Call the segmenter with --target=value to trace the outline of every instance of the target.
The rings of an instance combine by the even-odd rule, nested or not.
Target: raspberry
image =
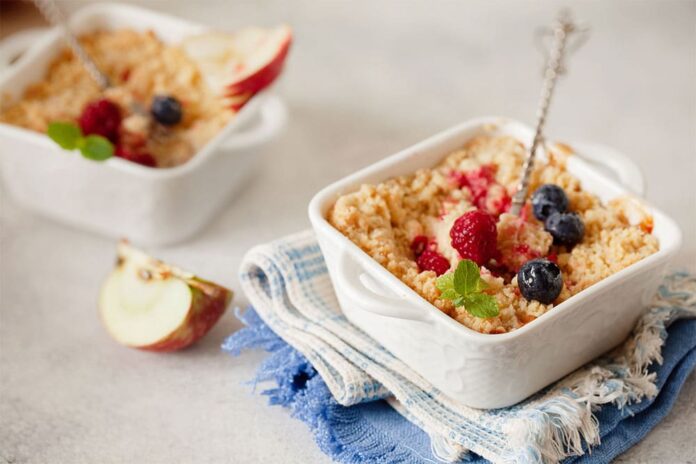
[[[156,162],[153,156],[148,153],[144,152],[131,151],[125,148],[121,145],[118,145],[115,150],[115,156],[119,157],[124,159],[144,166],[151,167],[156,167]]]
[[[464,214],[457,219],[450,230],[451,244],[459,253],[463,259],[469,259],[475,262],[479,265],[484,265],[491,259],[496,257],[498,253],[497,248],[497,231],[495,218],[490,214],[480,210],[473,210]]]
[[[436,251],[426,249],[417,257],[417,262],[420,272],[427,271],[434,271],[439,276],[449,271],[450,265],[448,260]]]
[[[503,213],[509,211],[512,202],[511,198],[504,187],[499,184],[493,184],[489,189],[487,195],[483,200],[483,206],[481,208],[490,213],[499,216]]]
[[[488,164],[467,172],[456,172],[452,174],[452,178],[460,188],[467,188],[471,193],[471,202],[478,208],[491,213],[497,216],[508,210],[510,206],[511,200],[505,188],[496,182],[495,177],[497,169],[496,165]]]
[[[471,191],[474,197],[476,203],[481,208],[483,208],[482,204],[484,204],[490,187],[495,184],[494,176],[495,174],[495,168],[490,165],[485,165],[475,170],[465,173],[466,185]]]
[[[95,134],[103,136],[108,139],[114,144],[118,142],[119,130],[122,118],[120,108],[110,100],[102,99],[86,105],[77,121],[85,135]]]
[[[418,257],[427,249],[428,245],[428,238],[422,235],[418,235],[412,240],[411,244],[411,248],[415,256]]]

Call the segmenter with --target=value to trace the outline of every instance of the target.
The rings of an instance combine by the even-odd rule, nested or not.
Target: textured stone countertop
[[[558,3],[525,1],[411,2],[333,1],[149,1],[149,7],[226,29],[251,24],[270,25],[288,21],[297,36],[280,90],[290,109],[288,130],[263,155],[263,168],[242,193],[194,240],[175,246],[149,250],[158,256],[238,290],[236,272],[244,251],[254,244],[309,227],[305,208],[313,193],[330,182],[458,122],[478,115],[504,115],[532,122],[540,83],[541,59],[533,44],[532,30],[551,21]],[[61,225],[25,212],[4,193],[0,199],[0,463],[178,463],[327,462],[303,425],[244,385],[264,355],[253,352],[235,360],[219,351],[221,340],[240,326],[231,310],[197,346],[176,354],[159,355],[126,349],[112,342],[100,324],[95,307],[97,288],[113,263],[115,241]],[[584,140],[608,144],[628,154],[646,174],[648,199],[678,220],[684,233],[684,247],[675,265],[696,270],[696,196],[693,181],[696,171],[696,1],[637,1],[607,2],[564,2],[592,26],[592,38],[570,61],[570,74],[561,81],[552,107],[547,133],[560,140]],[[619,462],[687,463],[696,460],[696,379],[692,375],[670,415],[637,446],[620,458]],[[75,10],[82,2],[65,2],[66,10]],[[238,295],[234,304],[245,305],[244,296]]]

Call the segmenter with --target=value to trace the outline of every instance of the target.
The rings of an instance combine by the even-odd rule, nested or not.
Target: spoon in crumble
[[[69,47],[84,67],[91,77],[95,80],[102,90],[104,90],[111,86],[109,78],[100,70],[98,66],[81,45],[76,37],[69,29],[64,16],[54,1],[55,0],[32,0],[34,4],[47,21],[60,29]]]
[[[587,38],[586,29],[582,29],[572,21],[569,12],[564,10],[559,15],[552,28],[552,43],[545,70],[543,84],[536,115],[536,127],[533,140],[523,166],[522,175],[515,194],[512,200],[511,214],[519,216],[528,194],[529,183],[534,164],[537,149],[543,139],[543,131],[549,107],[557,79],[565,70],[563,59],[566,53],[570,36],[575,33],[581,33],[573,46],[573,50],[577,49]]]
[[[58,27],[61,31],[66,42],[71,50],[90,76],[99,86],[102,92],[112,87],[112,83],[108,77],[99,67],[89,54],[80,43],[78,39],[70,30],[64,15],[54,0],[32,0],[32,2],[37,8],[44,18],[52,25]],[[128,106],[131,112],[137,117],[150,119],[149,113],[142,103],[137,101],[131,101]],[[156,131],[155,136],[161,138],[167,135],[167,131],[160,128]]]

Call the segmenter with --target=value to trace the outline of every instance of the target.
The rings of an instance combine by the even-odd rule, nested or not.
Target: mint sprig
[[[102,136],[94,135],[90,135],[82,139],[83,143],[79,143],[79,149],[83,156],[86,158],[97,161],[103,161],[113,156],[114,148],[110,141]]]
[[[54,122],[49,124],[47,132],[47,135],[53,140],[62,148],[68,150],[73,150],[77,148],[78,141],[83,137],[80,127],[72,123],[64,122]]]
[[[84,136],[79,126],[70,122],[53,122],[48,125],[47,135],[62,148],[68,150],[73,150],[78,149],[82,155],[86,158],[97,161],[103,161],[113,156],[114,152],[114,146],[109,140],[102,136],[96,135],[92,135]]]
[[[487,288],[487,284],[481,279],[479,267],[471,260],[465,259],[460,261],[455,271],[440,276],[436,281],[436,286],[441,291],[440,298],[453,301],[455,307],[463,306],[471,314],[476,317],[485,318],[495,317],[499,314],[499,310],[495,297],[481,292]]]

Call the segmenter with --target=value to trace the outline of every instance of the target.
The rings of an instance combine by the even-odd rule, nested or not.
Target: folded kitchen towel
[[[304,356],[286,343],[267,326],[252,308],[239,316],[248,326],[229,337],[224,346],[225,350],[237,355],[244,349],[263,348],[271,353],[260,367],[254,382],[272,381],[277,385],[262,392],[270,397],[270,402],[290,408],[293,416],[307,423],[321,450],[338,462],[347,463],[433,463],[438,458],[432,454],[428,435],[391,408],[386,401],[372,401],[348,407],[339,405],[333,398],[326,385]],[[613,404],[605,404],[596,413],[601,443],[593,447],[591,453],[565,458],[563,464],[595,464],[608,463],[639,441],[669,412],[684,382],[696,365],[696,319],[677,321],[667,329],[668,334],[662,355],[664,359],[661,364],[655,363],[650,366],[650,372],[656,374],[655,383],[660,393],[655,397],[646,397],[642,401],[626,405],[622,409]],[[490,461],[472,454],[462,457],[459,462],[482,464]]]
[[[258,380],[274,380],[278,387],[267,391],[274,403],[286,405],[311,428],[321,449],[339,462],[436,462],[434,458],[448,462],[555,462],[583,455],[579,462],[605,462],[641,438],[669,409],[682,383],[694,365],[696,338],[693,322],[675,324],[668,339],[668,326],[677,319],[696,316],[696,277],[677,272],[666,279],[651,307],[624,345],[584,367],[541,392],[513,407],[494,410],[476,410],[451,401],[341,315],[319,247],[309,231],[249,250],[241,268],[242,285],[255,310],[243,315],[249,326],[228,338],[222,348],[235,354],[245,347],[261,346],[273,353],[260,368]]]

